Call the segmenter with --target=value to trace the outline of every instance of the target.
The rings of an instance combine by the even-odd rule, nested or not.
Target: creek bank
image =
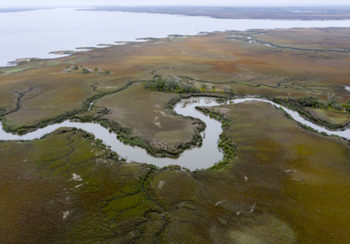
[[[201,147],[198,147],[201,144],[197,143],[197,147],[187,150],[182,153],[176,158],[154,157],[148,154],[145,149],[124,144],[121,140],[115,138],[121,137],[114,133],[113,130],[105,128],[103,125],[95,123],[85,123],[66,120],[62,122],[50,125],[32,132],[22,135],[16,135],[0,130],[0,139],[5,140],[32,140],[39,139],[48,134],[62,127],[74,127],[85,131],[94,135],[97,140],[101,140],[104,144],[110,147],[110,149],[129,162],[135,162],[153,164],[161,168],[170,165],[178,165],[192,170],[209,168],[212,164],[220,161],[223,157],[223,153],[219,149],[217,143],[222,132],[221,123],[205,115],[196,109],[196,105],[203,106],[217,106],[221,104],[214,100],[216,99],[204,97],[205,98],[195,98],[183,99],[174,106],[174,110],[176,113],[186,117],[191,116],[197,120],[208,125],[202,133],[198,132],[197,141],[202,140]],[[137,141],[132,141],[132,143],[137,143]]]
[[[115,122],[102,118],[102,116],[108,114],[108,109],[104,108],[97,112],[97,116],[83,115],[91,110],[91,104],[95,104],[97,100],[105,96],[121,92],[136,83],[148,82],[145,80],[135,80],[129,82],[124,86],[115,90],[97,94],[87,99],[83,103],[82,108],[66,112],[54,118],[41,121],[37,124],[28,126],[23,126],[16,128],[11,127],[6,121],[6,115],[16,111],[11,111],[7,113],[4,112],[2,119],[3,130],[14,134],[23,135],[37,130],[38,129],[43,128],[49,125],[60,123],[69,120],[76,122],[85,122],[97,123],[117,134],[119,140],[126,144],[133,146],[138,146],[145,149],[150,155],[157,157],[167,157],[176,158],[187,149],[202,146],[202,138],[201,133],[205,130],[206,126],[202,121],[192,117],[193,116],[184,116],[177,114],[173,110],[176,104],[183,99],[194,97],[214,97],[223,99],[227,99],[227,96],[218,94],[194,93],[182,93],[177,97],[170,100],[164,107],[171,113],[189,120],[192,120],[194,124],[197,124],[191,141],[174,146],[176,147],[171,147],[164,145],[159,146],[149,139],[131,135],[131,129],[122,127],[122,126]]]
[[[81,129],[94,135],[97,140],[101,140],[102,142],[128,161],[153,164],[161,168],[170,165],[178,165],[192,170],[212,168],[221,168],[230,162],[235,156],[236,146],[222,134],[223,129],[229,122],[225,117],[219,114],[210,112],[206,107],[218,106],[228,104],[237,104],[247,102],[263,102],[268,103],[283,111],[286,115],[294,120],[300,125],[305,128],[324,135],[332,135],[341,137],[350,141],[350,129],[339,131],[331,131],[324,127],[315,124],[307,120],[299,113],[270,100],[259,98],[240,98],[218,102],[218,98],[208,97],[198,97],[194,96],[187,98],[178,98],[170,102],[168,106],[173,108],[173,112],[181,116],[190,117],[203,121],[207,125],[202,133],[198,132],[198,140],[201,140],[201,147],[197,147],[184,151],[176,158],[154,157],[149,154],[147,149],[130,146],[123,143],[124,136],[128,134],[127,130],[119,127],[119,131],[124,131],[120,135],[116,134],[113,129],[109,129],[110,123],[105,120],[99,120],[100,124],[94,123],[85,123],[66,120],[58,124],[52,124],[45,127],[24,135],[12,135],[0,129],[0,139],[7,140],[31,140],[38,139],[62,127],[73,127]],[[130,140],[130,143],[139,144],[149,147],[145,144],[137,140]],[[219,97],[220,101],[224,97]],[[203,114],[203,112],[211,116]]]
[[[292,99],[270,98],[269,100],[284,106],[298,112],[301,115],[308,120],[313,122],[326,128],[330,130],[345,130],[345,127],[349,125],[349,122],[342,124],[334,124],[320,118],[318,118],[305,108],[307,108],[301,104],[298,100],[294,99],[293,99]]]
[[[225,94],[205,93],[198,92],[194,93],[178,93],[180,96],[173,98],[166,104],[164,108],[168,110],[171,114],[182,117],[185,119],[192,120],[194,124],[199,124],[195,129],[192,140],[186,143],[182,143],[175,147],[170,147],[166,145],[159,147],[159,145],[155,145],[152,140],[143,137],[135,136],[131,136],[131,129],[123,127],[119,123],[111,121],[107,119],[101,118],[108,113],[108,109],[105,108],[98,112],[100,114],[97,116],[81,116],[77,114],[69,119],[79,122],[86,122],[97,123],[108,129],[116,134],[118,139],[124,143],[132,146],[136,146],[140,147],[144,149],[151,155],[155,157],[163,157],[178,158],[180,154],[189,149],[202,146],[202,138],[201,134],[206,128],[206,124],[202,121],[189,115],[184,116],[175,112],[174,109],[175,105],[184,99],[189,99],[193,97],[197,97],[214,98],[218,101],[223,102],[231,98],[230,97],[229,94]]]
[[[237,156],[238,147],[234,144],[230,138],[223,133],[220,135],[220,139],[218,143],[218,147],[224,152],[224,158],[219,162],[215,164],[210,168],[208,169],[219,169],[223,168],[235,159]],[[198,110],[207,115],[221,122],[222,124],[223,131],[224,131],[228,128],[231,121],[222,114],[221,113],[209,110],[207,107],[197,107]]]

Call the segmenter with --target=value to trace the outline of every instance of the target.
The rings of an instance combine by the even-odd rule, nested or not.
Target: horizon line
[[[255,5],[210,5],[206,4],[200,5],[193,4],[189,5],[179,4],[151,5],[127,5],[115,4],[117,5],[111,4],[105,4],[75,5],[45,5],[41,6],[33,5],[32,6],[28,5],[17,5],[2,7],[0,7],[0,9],[13,8],[44,8],[67,7],[243,7],[252,8],[257,7],[261,8],[282,7],[350,7],[350,3],[348,4],[330,4],[308,5]]]

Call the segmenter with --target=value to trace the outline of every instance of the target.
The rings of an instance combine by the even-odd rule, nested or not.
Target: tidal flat
[[[224,152],[224,163],[208,169],[191,171],[175,165],[162,168],[150,164],[127,162],[89,134],[81,130],[62,128],[40,139],[29,141],[0,141],[0,194],[0,230],[0,242],[10,243],[227,243],[346,243],[350,241],[349,229],[350,217],[350,155],[349,142],[341,138],[325,136],[302,127],[271,105],[253,102],[242,104],[229,104],[202,110],[222,123],[223,132],[218,143]],[[37,60],[11,67],[0,68],[0,116],[5,130],[22,134],[67,119],[82,121],[104,121],[106,127],[124,132],[129,144],[155,148],[160,145],[165,154],[174,153],[173,146],[192,139],[199,122],[193,118],[177,116],[172,111],[175,102],[182,97],[199,96],[213,96],[220,100],[249,96],[263,97],[297,111],[308,120],[328,128],[345,129],[349,122],[350,93],[344,87],[348,85],[350,53],[335,50],[348,50],[348,28],[326,28],[320,29],[264,30],[218,32],[199,36],[173,37],[149,40],[145,42],[96,49],[52,60]]]

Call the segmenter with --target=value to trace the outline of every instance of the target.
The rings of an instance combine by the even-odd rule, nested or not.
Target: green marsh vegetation
[[[349,242],[350,204],[349,146],[339,138],[325,137],[301,128],[280,111],[266,104],[250,103],[201,110],[224,123],[219,145],[226,155],[223,161],[210,169],[192,172],[175,166],[159,169],[150,164],[126,163],[90,135],[78,130],[61,129],[42,139],[28,142],[0,142],[0,220],[0,242],[13,243],[164,243],[344,243]],[[86,121],[97,121],[107,127],[120,132],[126,142],[145,147],[155,154],[175,155],[199,140],[198,134],[204,126],[199,121],[175,115],[172,111],[173,103],[192,92],[214,96],[231,95],[255,95],[267,97],[301,112],[309,119],[332,128],[339,128],[348,122],[350,93],[343,89],[349,75],[349,54],[325,51],[319,52],[298,49],[305,48],[346,48],[348,41],[347,29],[287,30],[215,33],[207,35],[173,39],[151,40],[147,42],[97,49],[54,60],[42,60],[0,70],[0,102],[1,120],[7,130],[23,132],[60,120],[70,118]],[[249,45],[243,41],[229,41],[232,34],[256,35],[264,41],[294,47],[278,49],[261,45]],[[92,72],[84,74],[81,68],[67,72],[61,71],[73,67],[91,67]]]
[[[170,75],[170,76],[159,75],[155,75],[152,81],[150,81],[145,84],[145,88],[147,89],[164,92],[186,93],[196,93],[200,90],[196,88],[193,82],[187,81],[183,81],[178,77]]]
[[[101,117],[109,126],[109,128],[115,129],[120,135],[120,139],[130,144],[144,147],[149,152],[154,155],[163,156],[175,156],[187,148],[200,143],[201,138],[198,134],[205,128],[203,123],[197,120],[176,115],[168,104],[180,99],[179,95],[175,93],[170,94],[144,89],[145,83],[140,83],[118,93],[106,96],[98,100],[95,105],[99,107],[107,108],[109,112]]]
[[[234,243],[243,240],[272,243],[284,243],[344,240],[350,239],[346,222],[349,217],[347,193],[350,182],[348,165],[350,154],[347,146],[339,140],[316,135],[298,127],[280,111],[267,104],[252,103],[248,104],[228,105],[207,110],[211,115],[224,121],[223,149],[234,153],[235,157],[226,157],[227,163],[218,165],[209,170],[191,172],[177,167],[157,168],[151,165],[128,163],[119,160],[118,155],[112,153],[90,135],[73,129],[62,129],[42,139],[29,142],[1,142],[1,153],[2,201],[0,215],[6,221],[2,228],[6,234],[0,236],[1,240],[7,242],[21,242],[25,236],[32,236],[33,242],[72,243],[117,242],[152,243],[156,241],[164,243],[182,243],[188,240],[204,243]],[[15,233],[11,226],[16,226]]]
[[[321,100],[320,98],[312,96],[307,97],[303,97],[295,99],[291,98],[279,99],[274,99],[275,101],[284,105],[297,111],[305,117],[310,120],[327,127],[333,129],[337,129],[342,128],[350,122],[349,101],[342,103],[341,98],[336,98],[334,94],[328,96],[327,100]]]

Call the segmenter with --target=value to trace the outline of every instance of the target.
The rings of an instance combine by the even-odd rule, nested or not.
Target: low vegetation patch
[[[153,79],[145,84],[145,88],[148,89],[156,91],[168,92],[185,93],[193,93],[200,92],[200,90],[196,87],[194,83],[189,81],[185,81],[178,77],[173,75],[155,75]]]
[[[65,73],[80,73],[87,74],[91,73],[106,74],[110,74],[110,72],[109,70],[105,70],[101,68],[96,68],[92,69],[84,66],[72,65],[67,67],[62,71]]]

